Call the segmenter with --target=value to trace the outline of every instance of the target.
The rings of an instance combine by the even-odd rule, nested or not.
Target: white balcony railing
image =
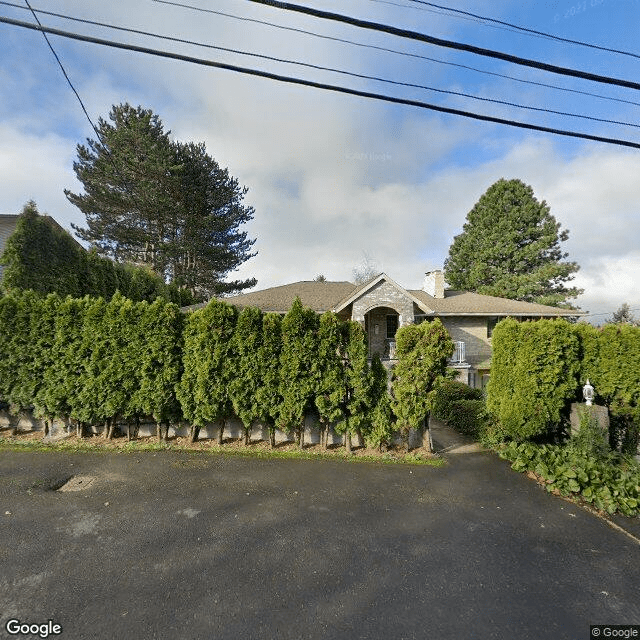
[[[466,358],[465,351],[465,341],[454,341],[455,350],[453,354],[451,359],[451,363],[456,364],[464,363]]]

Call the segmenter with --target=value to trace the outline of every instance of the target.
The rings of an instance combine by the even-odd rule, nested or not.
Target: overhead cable
[[[151,0],[157,3],[209,14],[219,15],[245,22],[249,22],[319,38],[351,45],[413,58],[463,69],[483,74],[510,80],[521,83],[592,97],[599,99],[640,106],[640,102],[595,93],[516,77],[505,74],[484,70],[468,65],[446,61],[410,52],[380,46],[322,34],[307,30],[283,25],[267,21],[231,14],[216,10],[199,7],[171,0]],[[14,4],[0,0],[0,4],[14,6]]]
[[[249,2],[303,14],[322,19],[339,22],[365,29],[384,33],[412,40],[492,58],[561,75],[579,78],[605,84],[640,90],[640,83],[628,80],[601,75],[546,63],[472,45],[434,37],[429,35],[376,22],[367,21],[344,15],[276,0],[246,0]]]
[[[45,40],[60,68],[66,80],[76,97],[86,117],[95,133],[99,136],[98,131],[91,118],[79,94],[67,73],[59,57],[53,47],[48,37],[43,29],[39,19],[36,13],[27,0],[25,0],[29,11],[32,13]]]
[[[545,32],[525,27],[493,18],[450,7],[447,7],[423,0],[407,0],[416,4],[424,5],[444,10],[453,13],[478,19],[482,21],[505,26],[524,33],[558,41],[603,51],[636,58],[640,59],[640,54],[622,50],[615,49],[587,42],[566,38]]]
[[[544,113],[636,128],[640,128],[640,124],[603,118],[581,114],[561,111],[479,96],[462,92],[442,89],[425,85],[400,81],[376,76],[372,76],[324,66],[235,49],[159,34],[151,32],[84,19],[47,11],[37,10],[41,13],[86,24],[108,28],[114,30],[157,38],[158,39],[248,56],[286,64],[290,64],[333,73],[405,87],[422,89],[448,95],[463,97],[479,101]],[[4,2],[0,2],[0,4],[11,4]]]
[[[11,25],[52,34],[76,40],[124,50],[137,52],[164,58],[187,62],[198,65],[222,69],[253,76],[294,84],[398,104],[406,105],[497,124],[502,124],[518,128],[589,140],[633,148],[640,149],[640,143],[624,140],[553,128],[494,117],[413,100],[321,83],[228,64],[145,47],[118,42],[24,22],[5,17],[0,17],[0,22]]]

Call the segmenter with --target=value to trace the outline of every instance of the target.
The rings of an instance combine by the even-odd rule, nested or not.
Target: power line
[[[344,15],[276,0],[246,0],[253,3],[295,12],[314,17],[348,24],[361,28],[380,32],[430,44],[492,58],[498,59],[518,65],[534,68],[561,75],[579,78],[595,82],[639,90],[640,83],[582,71],[541,62],[467,44],[438,38],[414,31],[403,29],[380,23],[367,21]]]
[[[25,0],[29,11],[32,13],[47,44],[58,64],[66,80],[76,97],[86,117],[95,133],[99,136],[98,132],[78,92],[74,86],[61,61],[44,30],[36,13],[27,0]]]
[[[407,0],[410,2],[445,10],[449,12],[478,19],[481,21],[488,22],[509,27],[512,30],[516,30],[527,34],[585,47],[640,59],[640,54],[611,48],[582,41],[562,37],[549,33],[536,30],[493,18],[479,15],[466,11],[454,8],[447,7],[423,0]]]
[[[321,34],[311,31],[238,15],[231,14],[219,11],[195,6],[170,0],[151,0],[157,3],[230,18],[245,22],[260,24],[279,29],[303,34],[318,38],[403,56],[424,60],[434,63],[463,69],[483,74],[510,80],[517,82],[600,99],[633,105],[640,106],[640,102],[559,86],[541,82],[523,79],[508,75],[481,69],[468,65],[446,61],[418,54],[365,43],[357,42],[352,40]],[[10,3],[0,1],[0,4],[15,6]]]
[[[357,78],[376,81],[399,86],[422,89],[439,93],[463,97],[479,101],[497,104],[543,113],[583,119],[587,120],[636,128],[640,128],[640,124],[603,118],[581,114],[561,111],[479,96],[462,92],[442,89],[414,83],[405,82],[328,67],[251,52],[204,43],[111,24],[74,17],[48,11],[39,11],[40,13],[86,24],[108,28],[114,30],[157,38],[163,40],[228,52],[240,55],[249,56],[276,62],[301,66],[317,70],[326,71]],[[0,1],[0,4],[24,8],[12,3]]]
[[[5,17],[0,17],[0,22],[29,29],[42,31],[63,37],[104,46],[161,57],[268,79],[286,83],[310,87],[392,103],[405,105],[497,124],[501,124],[524,129],[589,140],[633,148],[640,149],[640,143],[553,128],[494,117],[408,99],[370,92],[293,77],[185,55],[83,35],[49,27],[44,27]]]

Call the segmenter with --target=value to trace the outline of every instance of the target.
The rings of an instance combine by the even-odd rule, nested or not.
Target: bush
[[[488,386],[487,409],[498,419],[505,434],[513,440],[522,441],[534,438],[547,439],[558,434],[568,416],[569,406],[576,394],[578,377],[580,370],[580,345],[578,337],[571,324],[564,320],[543,320],[519,323],[512,319],[506,319],[497,324],[493,334],[493,350],[491,376]]]
[[[461,382],[455,381],[446,381],[441,384],[436,393],[432,412],[432,416],[449,424],[453,419],[453,403],[462,400],[483,400],[483,392],[479,389],[475,389]]]
[[[458,381],[444,381],[437,391],[432,415],[463,434],[478,438],[483,435],[488,425],[489,418],[483,397],[483,392]]]
[[[480,438],[488,422],[488,414],[487,414],[484,400],[464,399],[456,401],[451,404],[451,418],[448,424],[459,432],[476,438]]]
[[[538,445],[529,442],[521,443],[511,442],[502,447],[499,453],[500,457],[510,460],[514,470],[522,472],[530,471],[536,474],[544,483],[548,492],[554,492],[564,496],[579,495],[587,502],[593,504],[596,508],[611,514],[617,511],[628,516],[637,515],[640,509],[640,466],[631,460],[622,457],[600,460],[568,447],[553,445]]]

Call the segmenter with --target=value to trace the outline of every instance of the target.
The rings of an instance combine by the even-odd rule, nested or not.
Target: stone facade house
[[[436,270],[425,274],[424,284],[421,290],[406,290],[383,272],[366,283],[357,285],[349,282],[326,282],[304,281],[239,295],[224,300],[240,309],[249,306],[257,307],[266,312],[287,313],[297,295],[304,305],[320,313],[330,310],[345,320],[353,320],[362,324],[368,337],[370,358],[375,352],[391,365],[395,358],[395,332],[402,326],[439,318],[450,333],[456,347],[451,363],[458,371],[458,378],[471,386],[481,388],[486,384],[491,361],[491,334],[496,323],[507,316],[522,320],[581,316],[583,312],[477,294],[469,292],[446,289],[443,272]],[[195,305],[185,309],[196,309],[204,305]]]

